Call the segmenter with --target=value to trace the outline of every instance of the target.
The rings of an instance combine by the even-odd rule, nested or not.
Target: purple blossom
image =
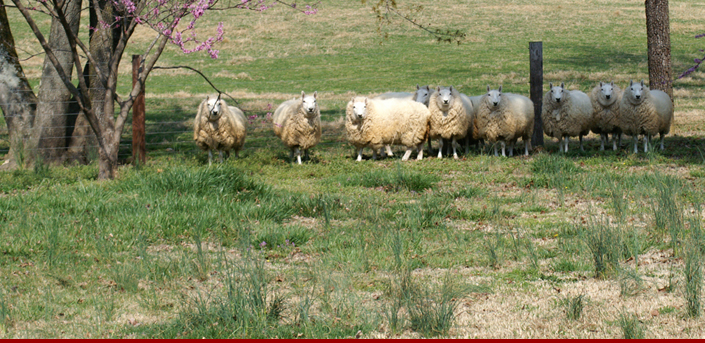
[[[258,245],[262,248],[263,248],[268,244],[264,241],[263,241]]]

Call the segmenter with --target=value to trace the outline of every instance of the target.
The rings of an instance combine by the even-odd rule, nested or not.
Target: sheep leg
[[[494,156],[497,156],[495,157],[499,156],[498,153],[496,142],[494,145],[493,143],[494,152]]]
[[[443,138],[439,139],[439,149],[438,156],[436,156],[440,159],[442,159],[443,143],[443,139],[441,139]]]
[[[525,151],[525,156],[529,156],[529,148],[530,144],[531,144],[529,140],[524,139]]]
[[[418,146],[418,153],[417,160],[422,160],[423,158],[423,143],[420,143]]]
[[[509,156],[512,157],[513,157],[514,144],[516,143],[512,142],[509,145]]]
[[[506,144],[503,140],[500,144],[501,144],[502,156],[502,157],[506,157],[505,151],[506,149]]]
[[[607,133],[604,133],[600,134],[600,143],[601,141],[600,151],[604,151],[605,149],[605,143],[608,139]]]
[[[635,154],[638,153],[638,135],[634,135],[633,139],[634,151]]]
[[[302,164],[301,159],[301,150],[298,148],[296,148],[296,154],[297,160],[297,164],[301,165]]]
[[[208,161],[210,167],[212,163],[212,150],[208,150],[209,157]]]
[[[374,148],[372,148],[373,154],[373,160],[377,160],[377,150]]]
[[[221,163],[222,165],[223,161],[223,154],[222,150],[218,150],[219,156],[219,163]]]
[[[412,150],[411,148],[407,148],[406,152],[405,153],[402,158],[402,161],[407,161],[409,158],[412,152]]]
[[[309,151],[310,150],[306,149],[304,151],[304,158],[308,160],[310,160]]]
[[[648,144],[650,137],[649,139],[649,135],[645,134],[644,137],[644,151],[645,153],[648,152]]]
[[[387,145],[385,146],[387,154],[388,157],[392,157],[394,156],[390,145]]]
[[[293,163],[294,155],[294,149],[291,149],[290,151],[290,155],[289,155],[291,163],[292,161]]]
[[[428,154],[431,155],[433,154],[432,145],[431,139],[430,138],[427,140],[428,144]]]
[[[580,151],[584,151],[583,144],[583,136],[581,135],[579,135],[579,141]]]
[[[457,148],[459,146],[455,138],[453,138],[451,144],[453,152],[453,155],[454,159],[458,159]]]
[[[660,133],[660,150],[664,150],[664,141],[665,135],[664,133]]]
[[[617,137],[614,136],[619,134],[617,134],[613,133],[612,137],[613,147],[613,151],[617,151]],[[621,134],[618,135],[620,142],[621,144]]]
[[[358,153],[356,161],[362,161],[362,150],[363,150],[361,147],[359,150],[358,148]]]

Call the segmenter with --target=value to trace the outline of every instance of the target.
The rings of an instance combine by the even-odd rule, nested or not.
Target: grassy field
[[[231,12],[209,19],[212,26],[224,20],[228,35],[218,60],[168,50],[158,64],[165,66],[189,64],[201,70],[238,101],[251,119],[246,146],[240,157],[208,168],[207,154],[196,149],[190,132],[196,105],[211,91],[203,80],[187,71],[155,70],[147,83],[148,163],[140,167],[121,166],[117,180],[96,182],[97,165],[46,167],[0,173],[0,338],[334,338],[441,337],[466,338],[701,338],[705,333],[701,312],[705,158],[703,72],[674,82],[675,120],[664,151],[630,154],[630,149],[600,152],[598,136],[590,136],[582,153],[574,142],[569,153],[559,155],[557,142],[548,140],[528,157],[496,158],[486,150],[461,156],[460,160],[431,158],[401,163],[400,154],[383,160],[355,162],[341,125],[345,104],[352,95],[411,90],[415,84],[454,85],[467,95],[481,94],[488,83],[528,96],[528,41],[544,41],[545,80],[587,92],[596,82],[613,80],[622,87],[631,80],[648,79],[643,1],[571,1],[436,1],[414,16],[424,23],[465,30],[469,37],[460,45],[443,45],[399,20],[381,28],[390,38],[381,38],[370,9],[356,1],[322,0],[318,15],[307,17],[278,7],[264,13]],[[323,142],[312,150],[312,159],[300,166],[289,164],[287,151],[272,133],[266,114],[302,90],[319,92],[324,124]],[[674,74],[687,68],[704,43],[692,38],[703,31],[704,4],[694,0],[670,3]],[[22,59],[40,51],[16,12],[8,9]],[[42,56],[25,61],[25,72],[38,85]],[[149,44],[151,32],[139,32],[132,53]],[[129,67],[125,64],[120,92],[127,88]],[[120,154],[126,164],[131,151],[127,142]],[[8,142],[0,135],[0,151]]]

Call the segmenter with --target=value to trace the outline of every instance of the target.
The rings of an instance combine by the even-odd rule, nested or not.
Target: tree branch
[[[164,70],[173,69],[188,69],[197,73],[204,78],[207,83],[215,90],[220,94],[224,94],[233,100],[236,104],[240,104],[239,103],[236,99],[224,92],[218,89],[202,72],[196,69],[189,66],[180,66],[164,67],[156,66],[152,69],[166,69]]]

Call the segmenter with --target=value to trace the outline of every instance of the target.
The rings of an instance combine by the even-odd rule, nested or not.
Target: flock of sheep
[[[417,160],[423,159],[423,145],[427,140],[431,154],[431,140],[439,140],[438,158],[442,158],[444,141],[450,142],[454,158],[458,158],[457,149],[464,140],[467,154],[470,143],[493,143],[495,155],[499,155],[496,142],[501,144],[502,156],[506,156],[506,146],[511,157],[515,143],[521,138],[525,156],[529,154],[534,126],[534,104],[529,98],[516,94],[502,92],[502,87],[491,89],[488,85],[486,95],[468,96],[451,87],[418,87],[415,93],[392,92],[373,97],[354,97],[346,106],[345,128],[348,140],[357,150],[357,161],[361,161],[363,148],[372,148],[373,160],[386,149],[387,155],[392,156],[391,145],[401,145],[407,148],[402,160],[408,160],[414,150],[418,151]],[[569,137],[578,137],[583,151],[582,137],[591,131],[601,136],[601,151],[608,139],[608,134],[612,134],[613,149],[617,150],[622,134],[632,136],[636,154],[639,134],[643,136],[644,152],[648,150],[648,141],[657,134],[661,137],[660,149],[664,149],[663,138],[669,132],[673,116],[673,101],[664,91],[648,89],[642,82],[631,82],[623,91],[613,83],[599,83],[588,95],[578,90],[567,90],[562,82],[559,87],[549,83],[549,91],[543,98],[541,118],[545,135],[559,139],[560,152],[568,152]],[[222,155],[234,149],[236,156],[244,144],[246,132],[246,118],[240,109],[228,105],[219,97],[208,97],[200,104],[194,124],[194,139],[198,146],[209,153],[209,165],[212,161],[212,150],[218,150],[222,164]],[[303,91],[300,99],[284,101],[273,114],[273,132],[289,147],[291,161],[296,154],[297,163],[301,165],[301,150],[308,156],[308,150],[320,142],[321,134],[320,110],[317,103],[317,92],[307,96]]]

